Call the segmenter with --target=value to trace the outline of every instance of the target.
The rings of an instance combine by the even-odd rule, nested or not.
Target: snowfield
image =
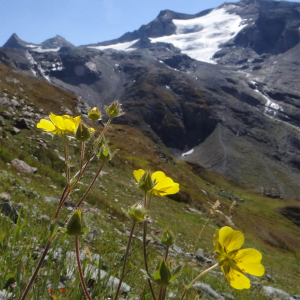
[[[246,26],[242,24],[242,20],[241,17],[235,14],[230,14],[223,8],[212,10],[208,15],[206,15],[198,18],[186,20],[181,20],[173,19],[172,21],[176,27],[176,34],[155,38],[150,38],[152,43],[160,42],[171,43],[176,47],[180,48],[182,52],[197,60],[211,63],[215,63],[212,59],[213,55],[219,50],[221,45],[235,36],[240,30]]]
[[[133,48],[129,48],[138,41],[140,40],[138,39],[128,42],[115,44],[111,45],[103,46],[90,46],[87,48],[92,48],[100,50],[113,49],[121,51],[129,51],[136,50]]]

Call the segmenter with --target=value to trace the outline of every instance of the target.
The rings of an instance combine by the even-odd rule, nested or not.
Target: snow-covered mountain
[[[169,43],[181,50],[181,52],[186,54],[192,58],[197,60],[212,63],[216,63],[213,59],[214,54],[219,51],[221,46],[237,35],[239,31],[243,29],[247,25],[240,16],[234,13],[229,13],[229,9],[233,6],[229,5],[221,8],[215,9],[202,16],[188,19],[171,19],[171,21],[175,27],[175,31],[173,34],[150,38],[151,43],[157,43],[161,42],[165,43]],[[134,44],[140,40],[136,39],[132,41],[107,45],[89,46],[90,48],[94,48],[100,50],[111,49],[127,51],[133,50],[135,49]],[[158,18],[167,19],[169,13],[171,12],[167,11],[164,15]]]
[[[48,39],[43,42],[40,44],[29,43],[22,40],[14,33],[3,46],[4,47],[10,48],[14,48],[39,52],[56,52],[65,49],[70,49],[75,48],[75,46],[69,42],[67,41],[62,37],[58,35],[53,38]]]
[[[299,173],[300,167],[300,88],[299,84],[300,66],[300,3],[266,0],[244,0],[236,3],[227,3],[217,8],[190,15],[164,10],[151,22],[114,40],[79,47],[75,47],[59,36],[37,45],[25,42],[13,35],[0,50],[0,62],[5,64],[24,74],[50,83],[70,91],[80,96],[90,105],[103,106],[115,99],[121,101],[127,113],[116,121],[138,128],[158,143],[162,142],[180,159],[199,164],[235,180],[245,182],[252,187],[271,186],[286,196],[295,197],[300,193]]]

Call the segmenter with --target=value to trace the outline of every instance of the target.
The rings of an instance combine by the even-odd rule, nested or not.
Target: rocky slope
[[[208,10],[195,15],[188,15],[167,11],[161,12],[155,20],[132,33],[128,33],[116,40],[74,48],[60,45],[48,51],[38,52],[28,48],[28,43],[18,42],[23,48],[7,42],[0,50],[0,61],[26,75],[47,81],[79,95],[90,105],[104,105],[117,97],[128,113],[118,121],[138,128],[158,143],[163,143],[178,157],[190,162],[199,163],[232,179],[244,182],[255,188],[272,187],[282,195],[295,198],[299,196],[300,142],[299,104],[300,92],[298,83],[299,67],[299,37],[300,3],[261,0],[257,1],[248,0],[224,5],[214,10]],[[212,49],[202,40],[202,36],[214,40]]]

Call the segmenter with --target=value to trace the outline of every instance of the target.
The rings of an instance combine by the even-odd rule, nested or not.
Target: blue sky
[[[195,14],[205,9],[217,7],[226,1],[220,0],[213,0],[209,1],[197,0],[87,0],[0,0],[0,23],[1,27],[0,36],[0,47],[5,43],[12,33],[16,33],[21,39],[27,42],[39,43],[58,34],[62,36],[70,42],[77,46],[80,45],[99,42],[116,38],[127,32],[137,29],[142,25],[150,22],[158,15],[161,10],[168,9],[184,13]],[[234,0],[229,2],[238,2]]]

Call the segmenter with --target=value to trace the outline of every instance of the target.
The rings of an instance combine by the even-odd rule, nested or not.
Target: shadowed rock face
[[[239,14],[247,25],[238,35],[224,45],[215,55],[217,64],[209,64],[192,59],[170,44],[162,43],[152,44],[148,37],[172,34],[172,18],[189,19],[209,13],[208,11],[195,15],[187,15],[164,11],[152,22],[136,31],[113,41],[106,42],[107,45],[142,38],[132,47],[137,49],[125,52],[110,49],[103,51],[86,47],[71,48],[66,45],[66,51],[40,53],[21,49],[0,48],[0,61],[28,76],[34,76],[82,96],[89,105],[102,107],[117,98],[122,104],[126,114],[114,121],[137,127],[158,143],[164,143],[173,154],[184,160],[201,164],[230,178],[244,182],[257,189],[263,186],[274,187],[282,196],[295,197],[299,194],[300,146],[300,116],[299,107],[300,96],[299,79],[300,69],[299,58],[300,44],[293,32],[294,24],[297,28],[300,4],[276,1],[242,1],[231,5],[225,4],[230,13]],[[194,148],[194,152],[182,158],[181,154]]]
[[[295,225],[300,226],[300,206],[288,206],[281,208],[278,212],[280,213],[295,224]]]

